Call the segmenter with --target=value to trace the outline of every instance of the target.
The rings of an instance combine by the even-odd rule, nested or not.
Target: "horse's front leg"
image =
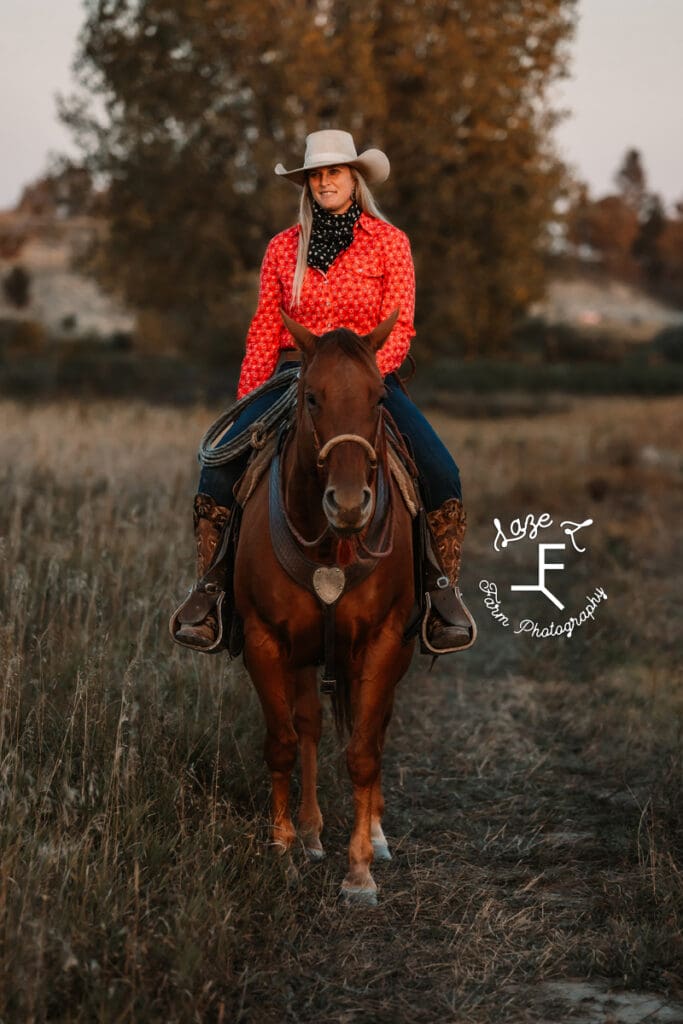
[[[305,852],[308,859],[314,861],[321,860],[324,854],[320,837],[323,826],[323,820],[317,797],[317,757],[322,728],[322,710],[318,690],[316,669],[312,667],[298,673],[294,724],[299,740],[301,763],[302,796],[298,819]]]
[[[285,667],[285,652],[263,625],[252,621],[245,625],[245,637],[244,661],[258,694],[264,714],[266,729],[264,756],[271,775],[272,791],[272,816],[271,837],[273,845],[283,853],[289,850],[295,841],[296,833],[290,810],[290,781],[296,758],[298,738],[293,719],[295,696],[295,675]]]
[[[372,789],[371,806],[371,841],[373,849],[373,861],[388,861],[392,859],[387,840],[382,827],[382,821],[385,804],[382,788],[382,771],[380,763],[380,769]],[[384,719],[380,737],[380,758],[383,757],[386,732],[390,719],[393,706],[393,699]]]
[[[377,887],[369,869],[374,856],[371,835],[373,790],[379,777],[381,754],[379,740],[379,728],[374,719],[382,716],[382,709],[364,707],[363,712],[355,722],[351,739],[347,751],[347,766],[353,789],[354,813],[354,824],[349,847],[349,869],[342,885],[341,894],[351,900],[375,904]]]
[[[347,752],[347,765],[353,788],[355,817],[349,850],[349,870],[342,884],[341,894],[348,899],[373,905],[377,903],[376,893],[377,887],[369,869],[374,856],[373,833],[380,846],[383,839],[385,850],[377,850],[379,856],[388,851],[381,825],[383,802],[381,791],[381,759],[385,736],[392,709],[395,685],[405,672],[412,656],[412,647],[402,646],[398,627],[392,630],[385,627],[368,647],[360,672],[352,682],[352,695],[353,729]]]

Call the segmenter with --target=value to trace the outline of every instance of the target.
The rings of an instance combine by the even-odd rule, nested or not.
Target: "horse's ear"
[[[285,325],[291,334],[300,350],[307,356],[311,356],[317,340],[316,336],[307,328],[290,318],[281,306],[280,308],[280,314]]]
[[[369,334],[365,336],[365,339],[374,351],[378,350],[388,337],[396,322],[400,313],[400,309],[398,306],[388,317],[372,330]]]

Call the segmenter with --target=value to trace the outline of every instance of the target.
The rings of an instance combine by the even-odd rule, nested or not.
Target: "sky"
[[[561,154],[598,196],[614,190],[613,177],[627,148],[640,149],[651,190],[659,192],[668,203],[683,199],[683,115],[680,108],[683,91],[683,0],[579,0],[579,28],[571,49],[571,79],[554,88],[558,106],[571,112],[556,132],[556,141]]]
[[[579,0],[579,28],[571,49],[571,79],[553,87],[553,104],[570,112],[555,134],[560,154],[589,185],[594,196],[613,190],[613,176],[627,148],[640,148],[651,189],[660,193],[668,204],[683,198],[683,127],[680,100],[683,90],[683,0]],[[23,185],[38,177],[46,169],[50,152],[74,152],[67,132],[57,121],[55,94],[69,92],[72,82],[70,68],[83,15],[82,0],[0,0],[0,209],[11,207],[17,202]]]

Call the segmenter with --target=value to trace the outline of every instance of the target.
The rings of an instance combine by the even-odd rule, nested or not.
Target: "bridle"
[[[383,429],[385,416],[382,410],[379,415],[373,444],[360,435],[349,433],[337,434],[321,445],[320,439],[309,409],[306,407],[316,456],[316,468],[324,471],[329,456],[335,447],[343,443],[353,443],[361,447],[367,456],[371,471],[376,472],[378,465],[378,449],[381,454],[382,468],[386,477],[388,467],[385,450],[386,444],[386,435]],[[369,550],[364,541],[360,538],[357,545],[365,558],[382,558],[390,554],[393,547],[393,508],[390,500],[386,504],[382,501],[382,507],[376,509],[388,527],[389,545],[383,550]],[[305,539],[296,528],[289,518],[283,496],[282,501],[282,511],[288,529],[302,549],[312,549],[318,547],[333,530],[329,521],[320,535],[312,540]]]
[[[318,469],[323,469],[330,453],[337,445],[344,443],[354,443],[362,447],[368,457],[370,468],[375,471],[378,463],[377,450],[383,423],[383,416],[381,412],[379,416],[373,444],[360,435],[349,433],[344,433],[334,436],[322,445],[309,409],[307,409],[314,445],[317,452],[317,459],[316,464]]]

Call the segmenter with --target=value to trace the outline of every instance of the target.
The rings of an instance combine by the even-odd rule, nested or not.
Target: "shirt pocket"
[[[382,264],[376,257],[368,256],[369,257],[359,258],[349,262],[348,267],[354,277],[376,279],[384,277],[384,268]]]

